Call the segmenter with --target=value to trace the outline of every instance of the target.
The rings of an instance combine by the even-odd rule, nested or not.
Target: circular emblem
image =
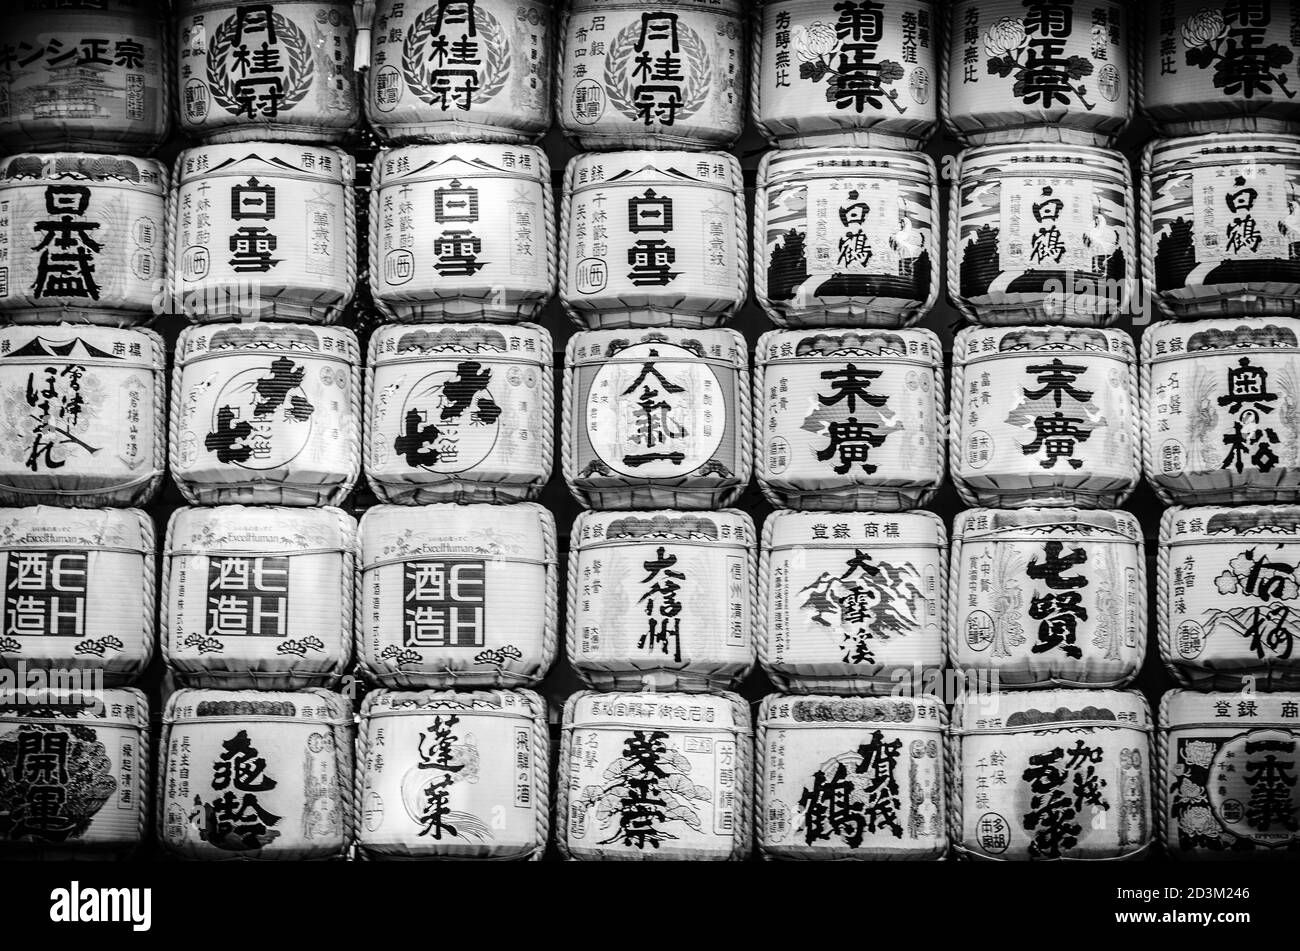
[[[1300,810],[1300,785],[1297,781],[1300,747],[1296,734],[1280,729],[1260,729],[1228,739],[1211,760],[1206,786],[1212,811],[1226,829],[1239,837],[1267,847],[1284,847],[1293,842],[1296,834],[1296,817]]]
[[[408,86],[425,103],[442,111],[456,110],[469,111],[473,105],[486,102],[502,92],[510,76],[510,45],[505,31],[495,16],[480,6],[468,5],[469,15],[463,22],[442,21],[444,14],[441,3],[426,9],[410,26],[403,44],[402,72]],[[448,64],[448,50],[455,50],[459,64]]]
[[[606,97],[604,88],[594,80],[584,79],[576,83],[570,103],[571,112],[576,121],[585,125],[591,125],[598,121],[605,111]]]
[[[647,343],[626,348],[596,371],[587,394],[586,431],[593,451],[613,471],[639,478],[668,478],[688,475],[707,463],[721,445],[728,426],[727,408],[720,382],[713,369],[684,348],[669,344]]]
[[[372,101],[381,112],[391,112],[401,100],[403,84],[401,80],[401,73],[393,65],[386,65],[374,72]]]
[[[384,813],[384,806],[382,798],[373,791],[367,794],[363,811],[363,816],[367,829],[372,832],[377,831],[383,823]]]
[[[1204,648],[1204,636],[1202,626],[1196,622],[1188,620],[1180,624],[1175,635],[1175,645],[1180,656],[1185,659],[1190,660],[1199,656]]]
[[[647,99],[647,85],[639,76],[644,75],[644,66],[638,61],[646,51],[636,49],[643,35],[643,23],[639,19],[620,31],[610,44],[605,63],[605,86],[610,105],[628,118],[650,125],[659,124],[671,126],[694,115],[706,101],[710,83],[710,69],[708,49],[702,38],[687,24],[677,21],[676,31],[681,67],[678,71],[684,78],[682,82],[655,84]]]
[[[924,105],[930,100],[930,77],[928,71],[922,67],[916,67],[912,72],[909,82],[909,88],[912,98],[917,104]]]
[[[1120,92],[1120,75],[1114,64],[1107,64],[1100,69],[1097,74],[1097,87],[1100,93],[1107,101],[1114,102],[1118,99]]]
[[[302,385],[307,369],[297,359],[281,355],[266,365],[244,369],[231,377],[221,388],[213,404],[210,420],[210,429],[204,438],[204,446],[219,462],[253,470],[263,471],[286,465],[300,454],[311,439],[317,409]]]
[[[989,812],[980,816],[976,823],[976,837],[981,849],[988,854],[1000,854],[1006,851],[1010,843],[1010,828],[1006,819],[997,813]]]
[[[498,438],[502,410],[489,389],[495,370],[467,357],[453,369],[435,371],[422,378],[410,390],[403,405],[393,449],[412,467],[440,473],[461,473],[476,467],[490,454]]]
[[[269,121],[290,110],[304,99],[311,87],[312,71],[312,48],[306,35],[296,24],[279,13],[261,8],[255,13],[250,8],[227,18],[214,32],[207,54],[208,86],[214,101],[232,115],[245,116],[251,121]],[[186,114],[191,119],[189,102],[187,93]]]
[[[968,616],[966,624],[966,634],[967,646],[973,651],[979,652],[985,650],[991,645],[993,638],[993,623],[989,614],[981,609],[973,612]]]

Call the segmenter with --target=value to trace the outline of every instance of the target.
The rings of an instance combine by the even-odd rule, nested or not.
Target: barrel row
[[[1042,141],[1108,145],[1139,108],[1168,135],[1226,131],[1298,131],[1300,114],[1287,68],[1293,59],[1295,11],[1288,5],[1205,7],[1200,0],[1168,0],[1138,9],[1114,1],[1040,8],[1012,0],[892,0],[888,3],[774,0],[759,5],[664,0],[650,9],[620,0],[572,0],[557,11],[547,0],[377,0],[358,22],[351,0],[238,4],[231,0],[181,0],[169,19],[163,4],[110,0],[58,8],[57,19],[40,0],[21,0],[3,49],[9,84],[0,137],[10,148],[42,150],[110,145],[144,153],[162,143],[171,125],[209,143],[257,138],[322,144],[346,142],[360,131],[362,114],[383,141],[534,141],[553,123],[582,148],[728,148],[742,132],[747,101],[754,124],[777,146],[836,143],[918,149],[941,121],[968,145]]]
[[[167,853],[190,860],[413,859],[538,859],[551,841],[573,860],[739,860],[756,848],[764,857],[790,859],[1135,860],[1161,847],[1176,860],[1295,859],[1300,842],[1293,824],[1300,693],[1218,697],[1174,689],[1161,699],[1158,723],[1140,693],[1114,690],[969,695],[949,714],[934,699],[769,695],[756,710],[734,693],[577,693],[564,706],[553,797],[551,742],[543,700],[530,691],[377,691],[366,695],[354,730],[350,701],[328,691],[264,692],[188,689],[171,694],[164,709],[160,748],[151,756],[147,702],[139,690],[108,690],[97,705],[76,706],[63,694],[22,693],[25,702],[0,707],[0,815],[7,851],[59,856],[128,853],[154,834]],[[152,758],[158,761],[156,788],[149,781]]]
[[[157,574],[153,523],[137,509],[0,508],[0,562],[7,590],[0,667],[29,664],[102,672],[111,684],[130,683],[144,671],[160,643],[167,668],[186,685],[270,689],[333,686],[356,669],[370,684],[398,688],[534,687],[553,667],[563,635],[567,659],[585,683],[599,689],[704,690],[735,687],[759,664],[778,688],[793,693],[888,694],[902,678],[931,676],[948,667],[992,680],[998,688],[1123,687],[1138,676],[1148,652],[1148,584],[1141,528],[1129,512],[1068,509],[969,509],[956,517],[950,546],[944,524],[933,513],[773,513],[758,537],[748,514],[667,510],[582,513],[572,526],[562,593],[554,517],[533,502],[499,507],[447,503],[416,507],[374,505],[357,521],[337,508],[212,506],[179,509],[168,521]],[[1172,507],[1161,520],[1155,586],[1158,657],[1179,684],[1203,689],[1300,690],[1300,664],[1295,653],[1299,506]],[[559,597],[566,597],[565,628],[559,631]]]

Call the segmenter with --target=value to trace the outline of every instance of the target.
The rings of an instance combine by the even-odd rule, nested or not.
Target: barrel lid
[[[630,730],[642,728],[658,728],[666,731],[699,732],[716,731],[748,735],[751,731],[747,702],[734,693],[723,691],[707,694],[692,694],[676,692],[606,692],[584,691],[573,696],[566,705],[564,727],[568,729],[599,729]]]
[[[163,719],[166,724],[194,724],[206,722],[288,722],[329,726],[342,726],[351,724],[348,705],[341,695],[317,688],[298,691],[229,690],[187,688],[176,691],[168,700]]]
[[[467,356],[548,367],[553,366],[552,342],[549,333],[540,326],[524,323],[507,325],[483,323],[468,324],[407,325],[395,324],[383,325],[371,335],[368,363],[372,366],[423,360],[446,359],[462,359]]]
[[[181,152],[176,161],[177,182],[182,185],[205,178],[217,176],[273,176],[335,183],[345,185],[352,184],[355,174],[355,159],[340,149],[327,146],[263,142],[241,142],[196,147]]]
[[[357,364],[359,360],[359,349],[356,336],[351,330],[340,327],[311,326],[285,323],[214,323],[186,327],[179,336],[176,347],[176,363],[181,366],[212,355],[231,355],[243,352],[291,352],[306,356],[317,355]]]
[[[55,153],[20,153],[0,159],[0,188],[30,182],[73,181],[118,185],[161,196],[166,194],[169,178],[168,168],[162,163],[152,159],[82,152],[59,152]]]
[[[374,159],[372,185],[381,187],[399,182],[444,181],[449,179],[506,178],[541,181],[549,185],[550,167],[545,152],[534,146],[459,142],[452,144],[416,145],[380,150]]]
[[[142,691],[136,688],[107,688],[97,689],[87,694],[61,689],[11,689],[0,679],[0,723],[31,721],[53,724],[66,721],[89,722],[144,730],[148,728],[149,718],[148,700]]]
[[[1268,154],[1287,160],[1300,158],[1300,136],[1271,133],[1214,133],[1189,137],[1153,140],[1149,145],[1153,175],[1165,172],[1161,166],[1172,163],[1185,162],[1196,165],[1239,164],[1242,156]]]
[[[282,552],[302,554],[330,551],[354,551],[356,539],[356,520],[350,515],[334,506],[308,507],[221,505],[179,508],[172,514],[168,526],[166,555],[171,556],[220,552]]]
[[[735,547],[753,548],[756,544],[755,528],[751,517],[740,511],[731,509],[711,512],[660,510],[609,512],[583,511],[575,521],[571,533],[572,544],[579,548],[593,547],[605,543],[635,543],[642,540],[649,541],[675,540]]]
[[[649,344],[663,344],[683,350],[703,362],[728,363],[738,369],[745,369],[748,365],[748,349],[744,338],[736,331],[729,328],[700,329],[659,328],[651,330],[604,330],[582,331],[574,334],[567,343],[565,362],[569,368],[591,365],[602,365],[631,347]],[[675,352],[672,359],[688,359]]]
[[[1137,691],[1097,689],[1047,689],[1027,691],[1005,691],[968,694],[953,706],[954,731],[960,734],[1022,732],[1042,730],[1099,727],[1119,727],[1148,731],[1154,726],[1151,710],[1144,696]]]
[[[1112,329],[1053,327],[987,327],[971,326],[959,331],[954,340],[954,360],[969,362],[989,358],[1056,351],[1077,353],[1083,355],[1108,356],[1130,362],[1137,360],[1133,338],[1125,331]]]
[[[769,331],[761,337],[756,348],[756,362],[761,365],[779,361],[804,359],[815,361],[820,358],[839,361],[846,357],[869,356],[880,362],[888,362],[891,357],[898,358],[921,359],[938,367],[942,361],[943,349],[938,337],[933,331],[923,328],[890,330],[858,329],[785,330]]]
[[[77,324],[60,324],[55,326],[15,325],[0,328],[0,365],[28,360],[56,363],[76,363],[109,366],[118,365],[125,368],[145,366],[156,372],[162,372],[165,363],[161,337],[154,331],[141,328],[130,329]]]
[[[923,511],[898,513],[846,512],[796,512],[780,510],[769,515],[763,526],[768,543],[763,547],[772,550],[794,547],[809,548],[854,548],[871,549],[891,547],[931,547],[941,551],[946,546],[946,533],[942,520],[932,513]]]
[[[478,716],[511,716],[529,719],[539,719],[545,715],[545,706],[540,697],[532,691],[490,690],[466,691],[441,690],[399,691],[380,689],[367,693],[360,708],[360,715],[363,720],[378,717],[412,715],[419,716],[430,713],[450,713],[466,719]]]
[[[935,182],[936,170],[933,158],[924,152],[842,146],[769,151],[761,160],[758,172],[758,187],[771,187],[789,182],[817,178],[858,177],[862,176],[887,178],[905,176],[916,181]]]
[[[1011,510],[1001,509],[975,508],[960,512],[953,521],[953,540],[994,539],[1004,535],[1020,538],[1071,539],[1094,541],[1117,541],[1140,543],[1142,532],[1135,516],[1122,510],[1093,510],[1073,508],[1027,508]]]
[[[833,695],[795,695],[771,694],[764,698],[758,711],[758,723],[763,726],[780,728],[875,729],[917,730],[940,733],[945,730],[948,719],[946,707],[938,698],[925,696],[900,698],[868,697],[848,697]]]
[[[26,507],[0,508],[0,551],[23,549],[64,548],[70,545],[86,550],[126,550],[153,555],[155,547],[153,523],[145,513],[137,509],[97,508],[72,508],[57,506],[36,505]]]
[[[1143,361],[1155,358],[1192,359],[1197,352],[1217,350],[1226,352],[1267,349],[1280,350],[1295,350],[1300,344],[1300,319],[1280,316],[1220,318],[1194,321],[1163,321],[1152,324],[1142,334]]]
[[[534,503],[520,503],[509,505],[436,503],[421,506],[377,505],[366,510],[359,523],[362,567],[366,568],[428,556],[462,554],[474,555],[487,560],[546,563],[548,531],[553,538],[554,517],[544,508]]]
[[[1109,172],[1125,181],[1128,180],[1129,164],[1125,155],[1117,150],[1079,144],[1014,143],[971,147],[960,152],[959,159],[963,178],[999,171],[1009,175],[1024,175],[1046,174],[1041,168],[1029,170],[1036,166],[1063,166],[1055,170],[1063,174],[1073,174],[1080,165],[1091,171]]]
[[[696,185],[735,191],[743,187],[743,175],[737,158],[730,153],[670,150],[645,150],[639,151],[594,152],[579,155],[571,159],[566,170],[566,186],[576,193],[591,188],[628,187],[651,187],[666,184]]]
[[[1300,733],[1300,692],[1257,692],[1247,695],[1240,693],[1207,693],[1183,689],[1174,689],[1164,695],[1161,704],[1161,729],[1195,726],[1237,729],[1278,727]]]

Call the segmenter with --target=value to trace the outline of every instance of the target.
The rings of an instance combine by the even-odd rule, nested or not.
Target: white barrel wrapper
[[[748,58],[741,0],[660,0],[652,5],[624,0],[570,0],[559,20],[559,75],[556,85],[556,117],[562,131],[582,149],[657,148],[729,148],[743,132]]]
[[[947,848],[946,789],[947,709],[934,698],[903,699],[859,698],[824,695],[795,697],[773,694],[764,698],[758,710],[756,728],[757,842],[765,857],[802,860],[921,860],[942,858]]]
[[[971,694],[953,707],[950,739],[953,767],[949,775],[950,842],[959,858],[1011,861],[1044,860],[1139,860],[1147,855],[1153,838],[1152,777],[1154,760],[1153,719],[1145,697],[1135,690],[1051,690]]]
[[[341,142],[359,122],[360,106],[354,64],[356,29],[351,0],[278,0],[272,3],[241,3],[237,0],[179,0],[173,22],[177,39],[175,93],[181,130],[210,143],[265,139],[284,142]]]
[[[938,6],[929,0],[892,0],[888,3],[839,4],[833,0],[767,0],[752,24],[750,110],[753,122],[775,148],[817,145],[849,145],[919,150],[933,131],[937,120],[941,21]]]
[[[571,695],[565,705],[556,789],[556,840],[562,855],[571,860],[652,860],[737,861],[750,855],[753,814],[752,726],[748,702],[735,693],[698,694],[668,693],[601,693],[585,691]]]
[[[1226,691],[1300,689],[1300,618],[1295,610],[1300,594],[1297,566],[1300,562],[1300,506],[1261,506],[1168,508],[1161,519],[1157,576],[1157,620],[1161,661],[1181,686]]]
[[[1159,768],[1156,774],[1157,833],[1168,856],[1179,861],[1238,861],[1300,858],[1300,836],[1294,819],[1300,808],[1300,789],[1294,781],[1300,758],[1300,693],[1204,693],[1175,689],[1162,695],[1159,713]]]
[[[158,839],[166,851],[186,859],[289,861],[342,858],[353,838],[353,733],[350,703],[337,694],[318,688],[296,692],[183,689],[171,694],[164,712],[157,797]]]
[[[756,535],[752,519],[741,511],[685,512],[659,510],[642,512],[582,512],[570,531],[566,656],[585,683],[600,690],[674,690],[695,691],[733,686],[749,673],[754,663],[754,625]]]
[[[793,509],[898,511],[926,504],[943,481],[945,428],[941,343],[932,330],[918,329],[889,331],[828,329],[819,331],[770,331],[761,338],[755,351],[754,402],[756,421],[755,470],[762,493],[774,506]]]
[[[282,690],[333,685],[350,665],[353,651],[353,588],[355,580],[356,521],[338,508],[303,508],[219,506],[179,509],[171,516],[165,541],[162,610],[163,645],[166,664],[188,686]]]
[[[968,145],[1050,142],[1108,146],[1127,124],[1135,106],[1132,57],[1136,55],[1133,17],[1127,4],[1116,2],[1041,4],[1020,0],[955,0],[947,7],[947,58],[940,108],[947,130]]]
[[[969,149],[960,153],[950,192],[947,275],[948,292],[957,308],[972,322],[985,325],[1029,323],[1103,327],[1112,324],[1137,301],[1136,206],[1127,160],[1121,152],[1085,146],[1039,145],[1000,145]]]
[[[185,328],[178,339],[173,371],[169,462],[173,478],[190,504],[257,503],[300,505],[338,504],[351,491],[360,469],[362,387],[357,339],[351,330],[279,324],[215,324]]]
[[[1004,507],[1071,505],[1108,508],[1121,506],[1142,477],[1136,348],[1128,331],[1080,328],[1021,327],[989,329],[974,327],[958,332],[954,344],[950,413],[954,430],[949,447],[950,472],[965,504]]]
[[[409,504],[436,502],[509,502],[536,499],[551,475],[554,421],[553,360],[550,334],[537,325],[450,324],[437,326],[390,325],[378,328],[371,336],[367,364],[367,393],[364,471],[372,489],[382,501]]]
[[[156,637],[155,531],[152,519],[139,509],[74,509],[40,506],[0,509],[0,568],[5,594],[0,644],[0,667],[35,666],[102,672],[106,684],[129,683],[143,673],[154,653]]]
[[[168,265],[167,218],[168,176],[166,167],[154,160],[83,153],[27,154],[0,159],[0,315],[14,322],[52,323],[62,320],[124,326],[143,322],[162,305]]]
[[[777,326],[803,327],[828,325],[895,327],[914,326],[935,303],[939,290],[940,249],[942,237],[937,176],[933,159],[925,154],[880,149],[829,147],[770,152],[760,161],[753,227],[755,299]]]
[[[1300,320],[1283,316],[1154,323],[1143,332],[1141,351],[1143,469],[1156,494],[1167,504],[1262,504],[1300,501],[1300,349]]]
[[[369,237],[369,286],[375,304],[390,321],[484,320],[511,321],[535,318],[554,292],[556,276],[555,227],[550,167],[544,152],[532,146],[464,144],[417,146],[380,151],[375,161],[370,192]]]
[[[149,838],[150,735],[148,702],[143,692],[135,688],[106,689],[91,698],[73,691],[4,690],[0,695],[0,846],[0,854],[8,858],[51,859],[126,857]]]
[[[0,398],[7,410],[0,470],[0,504],[21,506],[38,502],[80,507],[143,505],[153,497],[162,479],[166,450],[163,425],[165,406],[163,339],[152,330],[64,325],[51,326],[14,326],[0,329]]]
[[[557,647],[557,564],[555,523],[551,513],[536,503],[525,502],[507,506],[439,504],[416,507],[381,505],[367,510],[360,522],[360,561],[356,600],[356,655],[366,678],[386,687],[485,688],[532,686],[544,676],[553,662]]]
[[[946,664],[945,617],[947,610],[947,535],[941,518],[927,511],[901,514],[851,513],[831,515],[777,511],[764,521],[760,562],[758,656],[766,674],[780,690],[793,693],[882,694],[926,680]]]
[[[954,523],[949,582],[948,651],[952,667],[995,680],[1002,688],[1083,687],[1122,687],[1131,681],[1142,667],[1147,639],[1147,593],[1141,529],[1134,515],[1123,511],[1092,511],[1069,508],[1030,508],[1015,510],[971,509],[958,514]]]
[[[562,211],[560,299],[573,321],[590,329],[662,326],[697,328],[715,326],[734,314],[746,300],[748,289],[748,247],[746,241],[743,174],[737,157],[720,152],[640,151],[587,154],[573,158],[566,167]]]
[[[199,147],[181,153],[176,162],[169,228],[172,245],[171,288],[175,310],[196,323],[232,319],[290,320],[318,324],[334,323],[353,296],[357,272],[357,229],[353,190],[355,159],[335,148],[260,142]]]
[[[1142,59],[1146,74],[1140,107],[1163,135],[1199,135],[1218,132],[1300,132],[1300,102],[1295,97],[1300,86],[1294,75],[1300,25],[1300,6],[1287,2],[1211,5],[1202,0],[1165,0],[1147,5]]]
[[[552,111],[553,43],[551,0],[378,0],[374,8],[365,108],[367,119],[381,138],[390,142],[524,142],[537,140],[550,127]]]
[[[533,691],[408,692],[381,690],[369,692],[362,703],[358,755],[357,845],[364,856],[375,859],[540,859],[548,842],[550,801],[549,738],[545,701]]]
[[[565,359],[562,462],[565,482],[578,501],[592,508],[717,508],[732,504],[748,484],[752,469],[753,424],[747,346],[740,334],[730,329],[690,330],[581,331],[568,340]]]
[[[1300,174],[1300,136],[1260,134],[1211,134],[1185,138],[1152,141],[1144,150],[1141,169],[1142,237],[1142,271],[1145,288],[1161,312],[1176,317],[1217,317],[1249,314],[1300,314]]]
[[[88,0],[54,6],[47,0],[21,0],[8,6],[6,44],[16,57],[9,62],[4,93],[0,95],[0,148],[7,154],[28,150],[47,151],[75,149],[149,154],[166,139],[171,117],[172,84],[164,3],[153,0]]]

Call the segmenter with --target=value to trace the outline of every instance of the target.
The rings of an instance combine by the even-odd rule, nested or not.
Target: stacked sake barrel
[[[1147,639],[1146,564],[1138,519],[1121,508],[1141,479],[1137,355],[1131,336],[1114,326],[1135,301],[1136,206],[1127,159],[1113,147],[1134,111],[1135,27],[1124,4],[1103,3],[1040,14],[1014,2],[958,0],[947,11],[948,59],[941,108],[945,125],[962,146],[950,185],[947,278],[949,296],[970,325],[956,334],[952,358],[948,467],[966,510],[955,518],[948,581],[947,650],[971,688],[953,709],[949,817],[953,850],[962,858],[993,860],[1114,860],[1142,858],[1152,846],[1153,717],[1145,697],[1128,687],[1142,667]]]
[[[758,341],[754,370],[755,469],[762,494],[776,509],[763,524],[758,602],[758,658],[778,690],[759,705],[756,740],[758,844],[765,857],[792,859],[937,859],[948,850],[946,707],[921,689],[945,667],[947,532],[940,518],[925,510],[944,479],[943,345],[933,331],[916,328],[938,299],[941,224],[936,163],[923,150],[937,123],[941,5],[919,0],[871,6],[801,0],[767,0],[753,18],[750,117],[772,147],[759,164],[753,231],[755,299],[777,327]],[[863,804],[855,821],[838,821],[833,804],[840,799]]]
[[[156,652],[155,526],[143,509],[159,490],[165,464],[165,359],[161,337],[142,326],[158,308],[168,271],[167,225],[169,170],[150,156],[167,136],[171,89],[161,4],[124,2],[49,5],[21,0],[6,10],[8,62],[0,118],[0,322],[0,389],[4,392],[6,445],[0,464],[0,547],[5,602],[0,654],[6,688],[0,696],[0,774],[9,777],[0,811],[0,836],[9,855],[115,857],[133,852],[149,835],[147,804],[151,769],[150,705],[137,684]]]
[[[358,853],[368,859],[540,859],[549,840],[549,715],[534,687],[552,666],[557,648],[557,540],[553,515],[536,502],[551,473],[554,417],[553,350],[550,334],[535,322],[554,293],[556,264],[552,176],[547,157],[535,143],[551,124],[554,34],[550,2],[482,0],[472,4],[379,0],[370,25],[365,113],[382,146],[373,160],[368,201],[367,283],[378,321],[368,343],[363,466],[369,487],[380,503],[366,510],[359,523],[355,643],[360,674],[372,688],[361,705],[356,787]]]
[[[749,854],[752,817],[751,717],[748,703],[732,691],[754,666],[755,528],[750,516],[732,507],[750,482],[753,430],[747,345],[739,333],[723,327],[747,298],[748,250],[742,172],[731,149],[742,131],[746,68],[746,22],[740,0],[713,3],[673,0],[647,8],[620,0],[572,0],[560,14],[555,109],[560,130],[581,152],[565,167],[560,214],[559,302],[579,328],[565,348],[562,453],[564,481],[585,510],[572,525],[569,540],[566,645],[569,662],[589,689],[570,697],[564,708],[557,788],[557,845],[565,858],[738,860]]]
[[[1147,328],[1142,337],[1143,459],[1147,479],[1167,508],[1160,523],[1156,592],[1159,656],[1180,688],[1165,694],[1160,707],[1159,835],[1170,857],[1204,860],[1294,857],[1300,850],[1295,823],[1276,819],[1300,809],[1300,794],[1280,776],[1293,771],[1300,734],[1300,668],[1293,648],[1297,517],[1300,513],[1300,461],[1292,412],[1300,363],[1300,310],[1300,111],[1289,66],[1295,60],[1294,4],[1253,11],[1178,1],[1153,6],[1148,17],[1143,108],[1161,137],[1145,146],[1141,174],[1142,280],[1160,321]]]

